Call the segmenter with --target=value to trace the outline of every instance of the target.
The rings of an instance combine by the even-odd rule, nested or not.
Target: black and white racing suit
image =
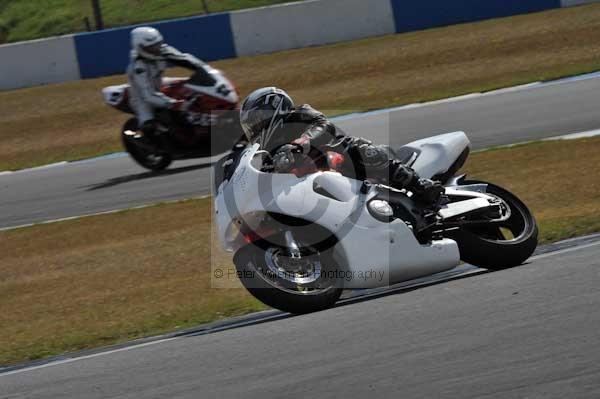
[[[130,86],[130,91],[129,104],[135,113],[138,120],[138,125],[141,130],[154,130],[154,121],[157,109],[167,109],[173,107],[178,101],[167,96],[160,91],[164,71],[167,67],[176,66],[194,70],[205,64],[202,61],[190,54],[182,53],[176,49],[170,46],[164,45],[161,50],[161,54],[160,59],[155,60],[142,57],[133,49],[130,56],[130,63],[127,69],[127,73]]]
[[[323,151],[334,151],[344,155],[351,160],[343,169],[343,173],[359,179],[374,179],[382,183],[398,188],[406,188],[415,193],[417,197],[432,204],[438,201],[444,189],[439,183],[426,179],[420,179],[418,175],[413,169],[394,158],[389,146],[383,145],[374,145],[371,141],[361,138],[348,136],[327,119],[325,115],[308,105],[303,105],[294,109],[286,118],[283,124],[270,136],[277,139],[271,141],[268,150],[276,153],[274,157],[275,163],[280,157],[284,158],[299,152],[313,160],[323,156]]]

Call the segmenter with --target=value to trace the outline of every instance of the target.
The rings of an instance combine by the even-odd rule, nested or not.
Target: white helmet
[[[136,51],[140,57],[156,60],[162,59],[161,52],[164,45],[164,40],[162,34],[157,29],[150,27],[139,27],[131,30],[131,43],[132,49]]]

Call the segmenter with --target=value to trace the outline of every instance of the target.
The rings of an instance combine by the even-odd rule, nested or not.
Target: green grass
[[[265,309],[264,305],[253,298],[232,278],[211,278],[215,269],[232,269],[231,257],[212,244],[211,199],[186,201],[0,232],[0,365],[35,359],[81,349],[106,345],[183,328],[218,319]],[[600,171],[600,137],[562,142],[541,142],[513,148],[499,149],[472,154],[465,168],[470,178],[486,180],[503,186],[524,200],[533,212],[540,227],[540,241],[544,243],[600,231],[600,186],[597,182]]]
[[[94,24],[93,13],[90,0],[0,0],[0,43],[14,42],[70,33],[85,31],[84,17],[88,17],[93,28]],[[100,0],[106,27],[111,27],[203,14],[204,10],[201,0]],[[289,2],[289,0],[207,0],[208,8],[210,13],[256,7],[273,4]]]

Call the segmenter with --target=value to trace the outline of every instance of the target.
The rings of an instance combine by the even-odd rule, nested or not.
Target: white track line
[[[31,371],[64,364],[71,363],[76,361],[88,359],[111,354],[145,347],[149,346],[163,343],[177,339],[178,338],[167,338],[149,342],[116,349],[98,353],[72,358],[62,360],[58,360],[54,362],[44,364],[11,371],[3,373],[0,370],[0,378],[10,375]]]
[[[563,249],[547,253],[534,256],[529,259],[532,260],[537,260],[549,257],[563,254],[571,252],[578,250],[586,249],[592,247],[600,245],[600,241],[596,241],[588,244],[585,244],[568,248]]]
[[[26,169],[23,169],[11,171],[12,170],[4,171],[0,172],[0,176],[5,174],[9,174],[27,172],[33,172],[65,165],[70,163],[67,161],[61,161],[55,163],[44,165],[39,166]]]
[[[594,130],[583,132],[564,135],[548,138],[542,139],[542,141],[563,140],[570,140],[577,139],[594,137],[600,135],[600,129],[596,130]]]
[[[442,104],[462,101],[479,97],[495,95],[529,89],[536,87],[541,87],[546,84],[542,82],[534,82],[532,83],[485,92],[470,93],[468,94],[443,99],[426,102],[409,104],[395,107],[363,112],[358,112],[331,118],[334,122],[337,120],[344,120],[355,119],[363,117],[385,114],[402,110],[414,109]]]
[[[175,340],[182,337],[172,337],[135,345],[125,347],[72,358],[60,360],[44,364],[11,371],[3,373],[0,368],[0,378],[5,376],[12,375],[45,368],[60,365],[97,357],[109,355],[115,353],[127,351],[159,344]],[[591,243],[555,251],[531,257],[530,260],[537,260],[585,249],[600,245],[600,240],[595,242]],[[471,274],[481,269],[467,271],[463,274],[465,275]],[[454,278],[461,275],[456,275]]]
[[[574,139],[588,138],[600,136],[600,129],[594,130],[583,132],[569,134],[556,136],[540,139],[509,144],[496,146],[480,149],[473,151],[474,153],[487,151],[502,148],[509,148],[526,144],[537,143],[545,141],[576,140]]]
[[[600,74],[592,73],[575,77],[546,82],[539,81],[485,92],[476,92],[444,99],[406,105],[370,111],[362,113],[354,113],[332,118],[333,121],[338,120],[343,120],[359,118],[365,116],[371,116],[403,110],[419,108],[462,101],[479,97],[483,97],[496,95],[549,86],[577,81],[599,78]]]

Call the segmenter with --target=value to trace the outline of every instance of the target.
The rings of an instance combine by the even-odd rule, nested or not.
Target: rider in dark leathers
[[[360,179],[373,179],[400,189],[405,188],[414,193],[416,199],[428,205],[437,205],[444,191],[444,187],[440,183],[427,179],[421,179],[415,171],[394,157],[389,147],[382,145],[375,145],[370,141],[363,138],[347,136],[321,113],[308,105],[294,107],[293,101],[283,90],[273,87],[258,89],[247,97],[242,106],[240,113],[240,120],[247,138],[251,143],[260,142],[261,148],[274,153],[273,160],[274,167],[279,171],[288,171],[295,167],[300,157],[301,161],[323,159],[325,151],[333,151],[347,156],[352,161],[343,168],[344,174]]]

